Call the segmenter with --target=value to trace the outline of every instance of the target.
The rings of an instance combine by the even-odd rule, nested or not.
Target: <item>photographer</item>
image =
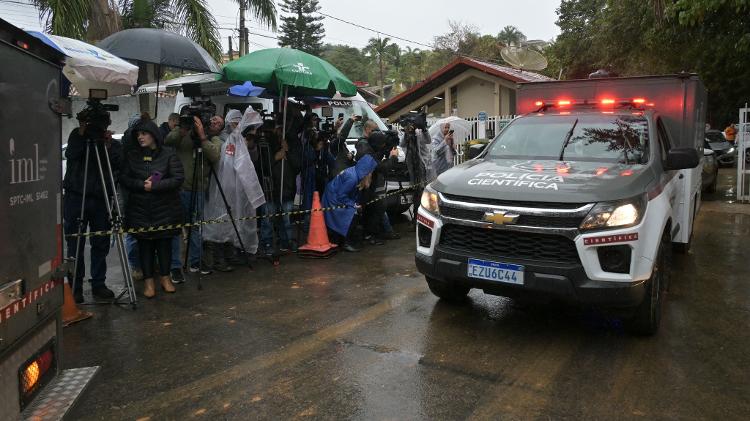
[[[202,121],[195,115],[191,121],[183,116],[180,120],[180,125],[167,136],[165,144],[174,148],[183,166],[185,179],[180,194],[182,204],[186,217],[197,221],[202,219],[205,195],[208,187],[208,180],[211,166],[218,163],[222,144],[219,135],[224,127],[224,122],[221,116],[215,116],[210,119],[209,128],[205,129]],[[191,273],[209,274],[210,270],[201,263],[200,258],[202,242],[198,228],[193,226],[191,236],[189,263]],[[180,243],[178,235],[173,242],[173,251],[172,274],[174,283],[185,282],[180,269],[179,255]],[[202,161],[196,162],[197,147],[202,147]],[[199,174],[203,167],[203,178],[195,177],[196,170]],[[192,204],[195,199],[195,209],[190,209]]]
[[[98,154],[104,171],[103,178],[109,182],[110,176],[107,170],[105,153],[109,156],[113,175],[116,181],[121,158],[121,144],[112,140],[111,133],[106,130],[110,123],[109,113],[98,115],[90,109],[86,109],[77,115],[80,126],[70,133],[65,154],[67,161],[67,168],[63,183],[64,191],[64,229],[67,235],[77,233],[79,218],[83,209],[82,231],[108,231],[111,227],[105,200],[111,200],[114,191],[108,191],[108,198],[104,194],[95,154]],[[90,281],[93,297],[101,299],[114,299],[114,294],[105,284],[107,267],[106,260],[110,245],[110,236],[88,236],[91,248],[90,257]],[[83,303],[83,280],[85,272],[84,256],[85,238],[81,239],[78,250],[76,250],[77,239],[69,237],[67,241],[67,257],[79,257],[77,278],[73,281],[75,302]],[[87,148],[89,148],[88,173],[84,175]],[[85,204],[83,196],[85,188]]]
[[[365,204],[376,199],[385,192],[386,178],[387,173],[398,163],[397,141],[393,141],[390,136],[375,129],[367,139],[360,139],[356,146],[357,154],[355,160],[359,161],[368,155],[374,159],[377,165],[372,177],[372,182],[368,189],[362,191],[362,203]],[[385,236],[384,217],[386,209],[384,200],[379,200],[371,203],[364,208],[363,220],[366,234],[371,245],[382,245]]]
[[[293,208],[294,197],[296,193],[296,176],[300,173],[301,163],[301,152],[298,148],[290,149],[290,145],[284,140],[279,140],[280,130],[268,130],[260,131],[252,128],[244,131],[244,137],[258,177],[261,182],[266,201],[258,210],[261,215],[266,216],[282,212],[287,213],[291,212]],[[273,235],[275,228],[279,233],[281,250],[294,250],[292,225],[289,214],[282,217],[262,219],[260,240],[265,254],[270,255],[274,254]],[[282,187],[282,166],[284,174]],[[283,189],[283,200],[280,198]],[[284,158],[287,162],[282,165]]]
[[[403,119],[399,122],[404,129],[400,142],[400,146],[405,150],[405,157],[411,185],[413,186],[413,203],[415,210],[419,205],[424,186],[435,178],[434,172],[432,167],[430,145],[432,140],[429,135],[426,129],[426,122],[423,114],[418,119]]]

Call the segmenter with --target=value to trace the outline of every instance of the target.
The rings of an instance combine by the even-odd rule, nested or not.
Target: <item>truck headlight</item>
[[[586,217],[580,227],[581,230],[590,230],[627,227],[637,225],[641,220],[646,208],[647,200],[644,195],[635,198],[627,200],[612,202],[604,202],[596,204]]]
[[[438,193],[428,186],[424,190],[421,199],[421,205],[424,209],[433,214],[438,215],[439,213],[438,197]]]

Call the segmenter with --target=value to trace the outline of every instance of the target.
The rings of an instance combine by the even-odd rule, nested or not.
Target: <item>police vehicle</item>
[[[672,249],[685,252],[690,245],[695,215],[700,205],[701,165],[705,126],[706,90],[696,74],[525,83],[518,86],[517,108],[522,115],[513,121],[475,158],[444,173],[425,189],[418,213],[416,264],[434,294],[445,300],[461,301],[473,287],[490,294],[514,297],[553,298],[620,309],[630,331],[641,334],[655,334],[659,325],[664,290],[668,287]]]

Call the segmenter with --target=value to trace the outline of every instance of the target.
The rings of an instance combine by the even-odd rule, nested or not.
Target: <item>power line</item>
[[[368,27],[352,22],[336,17],[332,16],[322,12],[318,11],[317,13],[321,15],[341,22],[370,31],[375,33],[384,35],[391,38],[396,39],[410,43],[430,48],[433,48],[433,46],[423,43],[411,40],[390,34]]]

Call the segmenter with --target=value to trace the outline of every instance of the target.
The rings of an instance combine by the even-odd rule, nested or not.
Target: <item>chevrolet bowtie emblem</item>
[[[503,211],[496,211],[492,212],[486,212],[484,215],[484,221],[487,222],[498,225],[511,225],[516,224],[519,218],[519,215],[510,213]]]

